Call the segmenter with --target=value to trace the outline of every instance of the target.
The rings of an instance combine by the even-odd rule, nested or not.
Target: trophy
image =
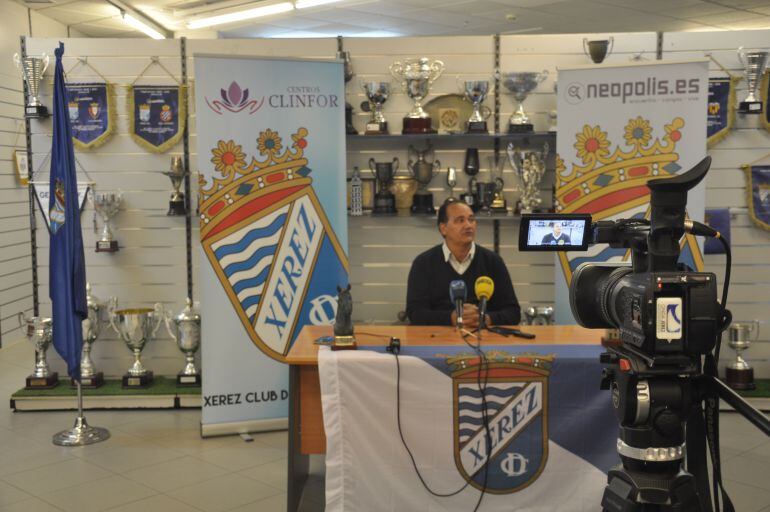
[[[493,199],[489,208],[493,211],[503,213],[507,213],[507,203],[503,195],[504,182],[503,179],[503,172],[506,160],[505,158],[498,154],[489,155],[489,165],[491,181],[495,186],[494,188]]]
[[[446,181],[450,191],[450,197],[454,197],[454,188],[457,183],[456,175],[457,175],[456,169],[453,167],[449,167],[447,171]]]
[[[38,316],[29,317],[25,317],[23,312],[18,312],[18,318],[20,327],[28,339],[33,345],[35,349],[35,368],[33,373],[26,378],[26,389],[49,389],[58,386],[58,372],[51,372],[46,359],[46,352],[52,341],[52,319]]]
[[[503,84],[519,103],[518,109],[512,115],[509,121],[509,126],[508,133],[518,133],[529,132],[533,130],[533,126],[530,122],[523,108],[523,103],[529,93],[535,90],[539,83],[543,82],[548,76],[548,71],[544,70],[541,72],[513,72],[504,74]]]
[[[365,135],[373,135],[388,134],[388,124],[382,112],[383,105],[390,96],[390,82],[361,82],[361,86],[365,92],[368,99],[371,113],[370,118],[366,125]]]
[[[370,158],[369,163],[370,170],[374,173],[377,181],[377,191],[375,192],[373,215],[396,214],[395,200],[395,196],[389,191],[389,187],[395,173],[398,169],[399,165],[398,157],[394,157],[392,162],[375,162],[373,158]]]
[[[103,228],[101,237],[96,244],[96,252],[114,252],[118,251],[118,243],[113,237],[109,222],[112,217],[119,211],[120,204],[122,200],[122,192],[112,193],[96,193],[95,190],[91,197],[94,208],[103,220]]]
[[[467,192],[460,194],[460,199],[468,205],[475,213],[480,209],[481,205],[480,201],[477,194],[477,181],[475,177],[471,177],[468,182],[468,188]]]
[[[402,133],[406,134],[415,133],[419,134],[436,133],[432,128],[430,116],[423,110],[421,102],[428,95],[430,86],[443,72],[445,67],[443,62],[439,60],[432,61],[426,57],[417,59],[406,59],[402,62],[397,61],[390,65],[390,72],[402,85],[407,94],[414,102],[413,108],[403,120],[403,128]]]
[[[509,143],[507,149],[508,157],[518,179],[518,189],[521,194],[519,202],[516,209],[516,213],[531,213],[543,202],[539,195],[539,185],[546,171],[546,160],[549,150],[549,145],[545,143],[541,152],[519,150],[515,149],[513,143]]]
[[[410,145],[409,150],[410,158],[407,166],[410,172],[418,184],[418,189],[413,196],[413,200],[411,208],[411,213],[417,213],[434,214],[435,210],[433,203],[433,194],[427,191],[427,186],[441,167],[440,161],[434,158],[433,147],[429,143],[425,151],[420,151]],[[413,153],[416,157],[416,161],[413,161],[411,157]],[[426,158],[429,154],[431,158],[430,162]]]
[[[157,302],[153,308],[117,309],[117,298],[113,297],[110,302],[109,309],[109,317],[111,325],[134,355],[134,362],[122,379],[123,388],[145,388],[152,384],[153,378],[153,372],[146,369],[141,362],[140,358],[141,352],[148,341],[154,337],[164,317],[162,305]]]
[[[466,133],[488,133],[487,124],[486,119],[490,117],[492,111],[487,107],[481,106],[488,93],[489,89],[489,81],[465,81],[461,84],[458,77],[458,85],[461,92],[468,101],[472,103],[473,107],[473,111],[466,124]]]
[[[180,187],[184,181],[186,174],[181,156],[173,156],[171,162],[170,170],[162,172],[172,181],[173,191],[169,203],[169,208],[167,212],[167,216],[177,216],[186,214],[185,201],[185,196],[184,192],[180,192]]]
[[[488,214],[492,214],[492,205],[494,201],[497,189],[497,184],[493,182],[476,182],[476,197],[478,200],[479,206],[482,211]]]
[[[352,297],[350,292],[351,286],[349,283],[346,288],[337,287],[337,307],[333,329],[334,337],[331,346],[331,350],[354,350],[358,348],[356,339],[354,335],[354,330],[352,322]]]
[[[344,78],[344,82],[347,83],[353,78],[354,74],[352,69],[352,65],[350,57],[350,52],[342,50],[342,37],[338,35],[338,50],[335,57],[343,62]],[[358,135],[358,133],[354,126],[352,121],[353,109],[352,105],[346,101],[345,104],[345,111],[346,133],[348,135]]]
[[[532,321],[532,325],[551,325],[553,322],[554,310],[553,306],[539,306],[535,308],[535,315]]]
[[[611,35],[608,40],[593,40],[589,41],[587,38],[583,38],[583,45],[584,53],[596,64],[603,62],[607,55],[612,53],[612,49],[614,46],[614,39]]]
[[[17,52],[13,58],[15,64],[21,70],[24,80],[27,85],[29,99],[25,109],[25,117],[30,118],[44,118],[48,117],[48,110],[40,101],[38,97],[40,83],[49,63],[49,55],[43,54],[38,57],[21,57]]]
[[[194,355],[200,346],[201,334],[201,316],[193,308],[192,300],[188,297],[186,301],[186,305],[180,314],[172,318],[172,313],[168,310],[164,318],[167,331],[184,355],[186,360],[185,366],[177,375],[176,381],[178,386],[201,386],[201,375],[195,366]]]
[[[742,113],[747,114],[760,114],[762,111],[762,105],[758,90],[760,81],[765,71],[768,58],[768,51],[764,50],[745,50],[741,47],[737,50],[739,59],[745,68],[745,73],[747,85],[748,95],[745,100],[740,102],[738,110]]]
[[[100,316],[103,306],[100,301],[91,294],[91,286],[89,282],[86,285],[86,293],[88,317],[82,321],[83,342],[81,362],[81,386],[88,388],[97,388],[104,384],[103,372],[96,372],[91,356],[92,346],[100,334]]]
[[[557,126],[557,111],[555,110],[550,110],[548,114],[549,122],[548,132],[555,133],[558,131]]]
[[[750,322],[734,322],[729,327],[729,344],[736,352],[736,360],[729,364],[726,369],[726,383],[732,388],[738,390],[751,390],[755,389],[754,376],[753,368],[748,364],[742,356],[743,351],[749,348],[752,342],[758,340],[759,330],[759,322],[755,320]],[[753,340],[751,335],[753,331],[754,335]]]

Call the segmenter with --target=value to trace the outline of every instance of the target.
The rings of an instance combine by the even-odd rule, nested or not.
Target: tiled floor
[[[74,412],[14,413],[4,407],[0,411],[0,512],[96,511],[145,512],[209,511],[268,512],[285,511],[287,437],[285,432],[255,434],[253,443],[236,436],[202,440],[199,435],[199,410],[86,412],[90,424],[109,428],[113,437],[106,442],[80,448],[64,448],[51,445],[51,435],[71,426]],[[722,414],[723,469],[728,489],[738,512],[770,512],[770,441],[745,420],[734,414]],[[6,399],[22,385],[33,360],[31,348],[20,342],[0,350],[0,396]],[[315,477],[311,484],[320,488],[323,480]],[[323,511],[321,503],[306,508]]]

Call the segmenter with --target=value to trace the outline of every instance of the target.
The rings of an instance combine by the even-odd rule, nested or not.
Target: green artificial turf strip
[[[154,382],[150,387],[137,389],[123,389],[121,380],[105,379],[104,385],[96,389],[83,388],[83,396],[138,395],[200,395],[201,387],[177,387],[175,378],[163,377],[154,377]],[[33,390],[21,389],[13,394],[11,398],[44,396],[48,397],[63,396],[76,396],[76,389],[70,387],[68,378],[60,378],[59,386],[52,389]]]

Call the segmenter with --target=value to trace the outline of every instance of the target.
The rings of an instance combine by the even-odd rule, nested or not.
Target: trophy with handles
[[[435,133],[430,116],[422,107],[422,102],[429,92],[430,87],[443,72],[446,66],[439,60],[432,60],[424,57],[416,59],[412,58],[394,62],[390,67],[391,74],[402,84],[402,88],[413,101],[413,107],[403,120],[403,134],[416,134]]]
[[[488,133],[487,122],[486,120],[490,117],[492,112],[489,108],[482,105],[489,92],[489,81],[461,81],[457,77],[458,88],[468,102],[469,101],[473,106],[473,110],[466,124],[466,133]]]
[[[538,85],[546,79],[549,74],[547,70],[539,72],[512,72],[506,73],[503,77],[503,85],[514,97],[518,102],[518,108],[512,115],[509,121],[508,133],[521,133],[533,131],[533,127],[528,116],[524,110],[523,104],[528,95],[536,89]]]
[[[33,373],[26,378],[26,389],[50,389],[58,386],[58,373],[51,371],[46,358],[46,353],[52,341],[53,327],[51,318],[37,316],[25,317],[24,312],[18,312],[19,325],[27,338],[35,348],[35,365]]]
[[[435,209],[433,203],[433,194],[427,190],[427,186],[441,167],[440,161],[434,158],[434,152],[432,147],[429,143],[427,147],[423,152],[410,145],[409,150],[410,158],[407,166],[410,172],[419,185],[417,191],[413,196],[413,200],[411,208],[411,213],[435,214]],[[410,157],[415,155],[415,161]]]
[[[758,339],[759,333],[759,321],[755,320],[748,322],[733,322],[729,327],[729,345],[736,351],[736,359],[729,364],[726,369],[726,383],[732,388],[738,390],[752,390],[756,388],[754,380],[754,370],[743,357],[743,352],[749,348],[752,343]]]
[[[111,325],[134,355],[134,362],[122,379],[123,388],[147,388],[153,383],[153,372],[146,369],[140,359],[142,350],[150,340],[154,338],[164,317],[163,307],[160,303],[156,303],[153,308],[143,308],[117,309],[117,298],[113,297],[110,302],[109,309],[109,317]]]
[[[112,193],[99,193],[95,192],[90,196],[95,210],[103,220],[103,228],[100,239],[96,242],[96,252],[107,252],[111,253],[119,250],[118,242],[114,238],[110,225],[110,219],[119,211],[122,200],[122,194],[120,191]]]
[[[200,347],[201,337],[201,315],[194,310],[192,300],[188,297],[186,301],[186,305],[182,312],[173,317],[171,312],[167,311],[164,319],[167,331],[184,355],[186,362],[184,367],[177,375],[176,381],[178,386],[201,386],[201,372],[196,368],[194,360],[195,354]]]

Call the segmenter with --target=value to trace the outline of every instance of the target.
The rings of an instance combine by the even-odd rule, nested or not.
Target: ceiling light
[[[314,7],[324,5],[341,1],[342,0],[295,0],[295,8],[300,9]]]
[[[127,13],[123,13],[122,16],[123,22],[133,28],[142,32],[150,37],[154,39],[164,39],[167,37],[158,31],[136,18]]]
[[[187,23],[188,28],[195,29],[236,22],[243,21],[255,18],[277,14],[293,10],[295,6],[290,2],[282,2],[271,5],[214,16],[203,18],[198,18]]]

